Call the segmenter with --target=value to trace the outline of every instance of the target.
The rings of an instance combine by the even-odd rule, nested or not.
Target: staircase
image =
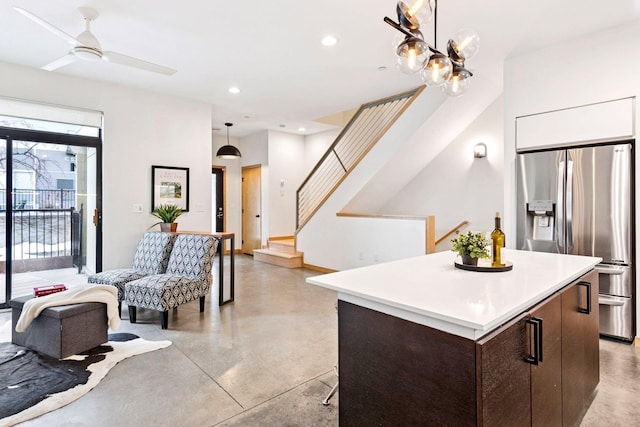
[[[295,241],[293,237],[287,237],[283,238],[270,238],[267,243],[267,249],[253,250],[254,260],[263,262],[288,268],[300,268],[303,264],[303,253],[296,251]]]
[[[423,91],[424,85],[415,89],[396,95],[361,105],[354,115],[297,190],[296,232],[297,234],[367,154],[386,133],[404,112]]]
[[[426,87],[424,85],[413,90],[361,105],[298,189],[296,195],[296,235],[320,208],[367,154],[387,132]],[[287,236],[268,239],[267,249],[253,250],[254,260],[289,268],[298,268],[303,266],[303,253],[296,250],[296,238]]]

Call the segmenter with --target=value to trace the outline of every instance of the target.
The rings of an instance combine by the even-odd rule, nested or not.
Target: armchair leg
[[[122,301],[119,301],[118,304],[118,314],[121,320],[122,318]]]
[[[204,312],[205,302],[205,296],[201,296],[199,299],[200,305],[200,312]]]
[[[136,306],[129,305],[128,308],[129,313],[130,323],[136,323]]]
[[[167,329],[168,327],[168,311],[163,311],[159,313],[161,314],[161,329]]]

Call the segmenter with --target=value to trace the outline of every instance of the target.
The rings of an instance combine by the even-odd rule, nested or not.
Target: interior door
[[[253,255],[253,250],[261,248],[261,242],[262,238],[261,231],[262,218],[261,211],[261,166],[242,167],[242,251],[246,254]]]
[[[213,232],[224,232],[225,228],[224,198],[224,168],[214,167],[212,169],[212,216]]]

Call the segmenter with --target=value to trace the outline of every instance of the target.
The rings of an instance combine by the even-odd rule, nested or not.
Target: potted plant
[[[481,258],[489,258],[490,256],[488,249],[489,243],[485,237],[484,233],[473,233],[470,231],[465,234],[461,234],[456,238],[450,241],[453,242],[452,251],[457,253],[461,256],[463,264],[470,265],[477,265],[478,259]]]
[[[175,232],[177,228],[177,223],[174,221],[184,212],[175,205],[169,204],[160,204],[153,210],[152,215],[160,219],[161,221],[151,226],[152,227],[158,224],[160,224],[161,231],[166,232]]]

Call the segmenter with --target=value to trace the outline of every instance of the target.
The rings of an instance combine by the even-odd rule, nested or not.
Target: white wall
[[[491,231],[494,227],[495,211],[502,211],[504,203],[502,188],[503,182],[503,98],[499,97],[467,128],[441,152],[401,191],[380,210],[386,214],[431,215],[436,216],[436,239],[464,220],[470,221],[468,229],[476,231]],[[474,158],[473,151],[475,144],[483,141],[487,146],[487,158]],[[446,245],[439,246],[438,250],[450,249],[449,238]]]
[[[487,70],[474,75],[471,89],[462,96],[457,98],[449,97],[437,88],[426,88],[423,95],[440,104],[436,110],[425,116],[423,122],[410,136],[408,141],[397,141],[403,144],[404,149],[393,153],[386,166],[377,173],[358,194],[353,197],[345,207],[345,211],[367,213],[385,213],[381,208],[419,174],[425,167],[481,114],[501,93],[501,86],[494,81],[496,76]]]
[[[211,230],[211,163],[211,112],[209,104],[108,84],[0,62],[0,95],[10,97],[95,110],[104,111],[103,161],[103,269],[130,266],[140,237],[156,219],[149,214],[151,199],[151,165],[190,167],[190,210],[179,219],[179,230]],[[132,206],[137,203],[144,204],[144,213],[133,213]]]
[[[308,174],[322,157],[343,129],[337,129],[310,135],[305,137],[305,166]]]
[[[591,35],[514,58],[505,62],[504,85],[505,111],[504,115],[505,137],[505,209],[507,213],[505,221],[507,236],[514,235],[516,210],[515,201],[515,117],[632,96],[640,97],[640,57],[632,53],[640,51],[640,23],[635,23]],[[636,173],[636,201],[640,200],[640,174]],[[636,171],[640,170],[639,154],[636,149]],[[640,209],[636,209],[636,224],[640,225]],[[636,320],[640,320],[640,304],[637,304]],[[636,227],[636,246],[638,242],[640,227]],[[640,123],[636,110],[635,130]],[[514,247],[514,240],[508,240],[508,246]],[[640,330],[637,323],[636,331]]]
[[[305,166],[305,136],[275,131],[269,131],[268,154],[268,163],[269,167],[268,186],[269,201],[268,206],[268,237],[285,236],[292,236],[296,228],[296,192],[308,171]]]

